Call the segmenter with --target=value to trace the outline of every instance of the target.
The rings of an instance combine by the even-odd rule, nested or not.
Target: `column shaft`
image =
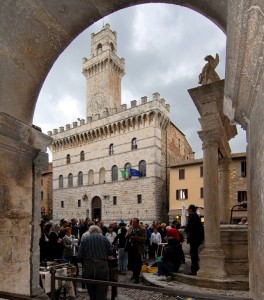
[[[229,168],[230,160],[227,158],[221,158],[223,159],[219,159],[219,169],[218,167],[219,173],[219,205],[220,211],[219,209],[220,215],[220,224],[228,224],[230,219],[230,204],[229,183]]]
[[[217,278],[226,278],[227,276],[225,265],[225,258],[224,253],[221,247],[220,234],[219,199],[218,176],[218,145],[219,135],[215,132],[198,132],[203,142],[204,168],[204,199],[205,221],[204,228],[205,226],[205,239],[204,248],[200,256],[200,270],[198,275],[202,277]]]

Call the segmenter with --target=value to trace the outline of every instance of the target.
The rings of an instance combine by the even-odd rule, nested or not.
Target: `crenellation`
[[[132,109],[138,109],[138,113],[141,115],[142,111],[146,111],[146,108],[141,106],[148,105],[149,105],[149,109],[153,110],[157,107],[162,108],[157,104],[159,103],[163,105],[167,112],[170,112],[170,106],[163,97],[160,100],[160,94],[158,93],[153,93],[153,100],[148,102],[148,100],[147,96],[145,96],[141,97],[140,101],[134,100],[131,101],[131,105],[128,109],[127,104],[123,104],[119,107],[114,107],[109,109],[105,107],[101,114],[98,113],[87,117],[87,121],[85,124],[85,119],[79,119],[80,124],[79,125],[80,126],[81,126],[109,117],[109,116],[118,115],[119,113],[128,111]],[[48,135],[52,136],[53,135],[60,133],[62,133],[71,129],[78,127],[78,123],[78,122],[74,121],[73,123],[72,121],[72,127],[70,124],[66,124],[65,129],[63,126],[59,127],[59,130],[55,131],[53,129],[53,132],[48,131]],[[126,118],[126,116],[123,117]],[[134,111],[133,114],[134,116]]]
[[[147,96],[143,96],[142,98],[141,96],[141,105],[148,103],[147,102]]]
[[[137,106],[137,100],[132,100],[131,103],[131,108],[133,108]]]
[[[127,104],[122,104],[121,107],[121,111],[123,111],[127,110]]]
[[[53,129],[53,135],[58,134],[58,129]]]
[[[160,94],[157,92],[156,92],[152,94],[153,98],[153,100],[160,100]]]

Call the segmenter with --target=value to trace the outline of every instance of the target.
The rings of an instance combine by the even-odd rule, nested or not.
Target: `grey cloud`
[[[35,114],[34,123],[39,126],[51,129],[70,123],[75,120],[76,116],[66,120],[64,116],[59,114],[56,108],[58,103],[69,95],[78,101],[79,111],[83,118],[85,114],[85,103],[86,85],[85,78],[82,74],[82,58],[90,56],[90,36],[92,32],[98,32],[104,24],[109,23],[112,29],[117,32],[118,47],[117,55],[126,59],[126,73],[122,81],[122,87],[138,101],[143,95],[151,98],[153,92],[158,92],[171,104],[171,117],[176,126],[183,131],[198,157],[202,156],[201,144],[197,132],[200,128],[198,113],[188,93],[188,89],[198,86],[198,76],[205,63],[204,57],[209,54],[215,55],[217,51],[220,56],[220,63],[217,70],[221,78],[224,78],[225,68],[225,38],[222,32],[213,24],[202,16],[185,8],[173,5],[141,5],[120,11],[108,16],[94,24],[77,37],[61,55],[54,65],[41,91]],[[144,40],[135,48],[136,38],[140,36],[143,30],[152,37],[144,45]],[[237,141],[232,141],[233,145],[238,145],[236,149],[243,149],[243,132]],[[138,13],[143,14],[138,27]],[[123,99],[123,102],[130,103],[131,99]],[[51,106],[55,106],[54,111]]]

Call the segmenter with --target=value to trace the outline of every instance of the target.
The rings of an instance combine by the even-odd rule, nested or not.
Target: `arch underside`
[[[114,2],[108,0],[98,1],[82,1],[81,4],[77,1],[61,1],[55,5],[52,1],[13,1],[11,6],[11,1],[7,1],[0,7],[1,27],[1,87],[10,86],[10,81],[15,88],[11,89],[0,88],[0,103],[1,111],[8,114],[21,121],[31,125],[33,118],[35,107],[39,92],[46,77],[53,64],[65,48],[84,30],[98,20],[109,14],[128,7],[140,4],[152,3],[154,1],[147,0],[122,1]],[[203,0],[199,1],[195,0],[184,1],[180,0],[172,0],[170,1],[155,1],[154,2],[172,4],[184,6],[200,13],[216,24],[221,30],[225,31],[227,18],[226,16],[227,6],[226,0],[209,1]]]

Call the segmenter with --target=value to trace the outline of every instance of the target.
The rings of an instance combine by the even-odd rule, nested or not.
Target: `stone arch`
[[[92,4],[88,1],[83,1],[82,6],[72,2],[62,1],[56,6],[49,2],[39,0],[37,3],[14,1],[18,9],[5,5],[1,6],[0,13],[2,22],[1,39],[2,49],[0,61],[2,70],[0,96],[1,120],[12,128],[17,135],[10,137],[15,141],[17,136],[22,137],[23,145],[28,147],[28,158],[20,157],[20,166],[16,166],[16,155],[8,156],[8,165],[3,163],[2,172],[9,185],[4,185],[2,189],[13,187],[5,197],[6,203],[12,203],[17,195],[16,178],[11,174],[19,173],[19,168],[24,167],[24,177],[30,178],[37,173],[32,167],[37,157],[44,152],[46,147],[52,143],[52,139],[31,128],[37,98],[43,82],[54,62],[66,47],[85,29],[101,18],[118,10],[134,5],[153,2],[150,0],[119,1],[114,4],[110,1],[98,1]],[[228,51],[229,65],[226,72],[227,84],[225,88],[225,106],[228,114],[250,131],[249,138],[249,153],[250,163],[255,162],[256,170],[252,172],[250,183],[254,188],[251,201],[254,209],[250,212],[253,221],[250,227],[252,235],[250,243],[256,247],[251,252],[253,260],[251,264],[251,280],[250,293],[256,299],[260,299],[263,291],[258,285],[257,279],[263,277],[263,271],[258,265],[259,261],[263,262],[259,254],[262,250],[259,245],[263,244],[263,237],[259,243],[255,243],[259,232],[258,218],[254,218],[254,213],[263,210],[263,202],[262,183],[259,179],[263,173],[262,164],[257,162],[263,162],[263,153],[257,150],[263,148],[260,139],[263,135],[263,128],[256,132],[259,119],[263,119],[263,105],[260,100],[263,89],[263,59],[259,54],[259,48],[248,41],[254,36],[254,40],[262,47],[261,30],[257,33],[253,28],[261,28],[263,23],[255,14],[263,12],[263,1],[256,0],[253,7],[251,1],[241,0],[239,4],[228,1],[185,0],[161,0],[160,3],[169,3],[182,5],[200,13],[209,19],[225,32],[228,24],[230,42]],[[12,291],[19,294],[31,295],[37,286],[35,281],[36,275],[35,257],[31,258],[31,248],[33,255],[37,248],[36,239],[29,232],[30,251],[26,246],[24,256],[29,257],[34,267],[29,266],[27,258],[21,264],[21,269],[25,269],[23,274],[31,274],[22,277],[24,285],[16,285]],[[27,203],[25,211],[20,212],[24,218],[16,218],[21,222],[26,219],[30,220],[31,233],[35,230],[36,220],[32,207],[37,208],[31,202]],[[38,196],[34,194],[36,181],[30,190],[27,186],[19,185],[20,193],[24,192],[24,199],[34,199],[34,204],[38,203]],[[4,283],[2,291],[9,291],[9,285]],[[18,282],[22,274],[13,277],[13,282]],[[65,19],[65,12],[70,12],[69,16]],[[5,265],[1,272],[5,275]],[[5,154],[5,150],[1,148],[1,153]],[[10,88],[10,81],[15,88]],[[25,139],[25,132],[30,133]],[[28,15],[31,19],[31,23],[28,22]],[[240,28],[243,19],[243,30]],[[21,34],[29,38],[21,38]],[[65,141],[69,146],[70,141]],[[254,118],[257,114],[260,118]],[[257,271],[254,272],[254,265]],[[259,26],[254,26],[259,22]],[[5,144],[5,139],[1,137]]]
[[[102,205],[100,197],[96,196],[92,199],[91,210],[92,208],[92,220],[101,220],[101,211]]]
[[[17,72],[13,72],[13,67],[12,60],[7,53],[3,53],[5,58],[0,62],[5,72],[1,79],[3,86],[8,86],[9,77],[4,74],[13,74],[13,83],[18,88],[11,91],[1,90],[0,106],[4,112],[30,125],[33,118],[36,100],[43,82],[54,62],[60,54],[71,42],[75,38],[84,30],[98,20],[109,14],[131,6],[130,2],[121,2],[113,5],[109,1],[103,4],[97,3],[96,15],[87,0],[82,6],[78,6],[65,2],[60,4],[60,8],[56,8],[48,3],[41,2],[43,13],[43,20],[41,21],[35,17],[35,21],[38,26],[34,29],[25,22],[21,22],[20,10],[14,10],[4,7],[1,15],[3,22],[7,27],[2,30],[8,34],[3,41],[3,47],[13,49],[27,49],[26,40],[20,38],[22,32],[27,36],[38,39],[38,43],[34,43],[30,47],[30,53],[22,55],[14,54],[14,58],[18,63],[14,65]],[[212,2],[188,0],[183,3],[179,0],[169,1],[162,1],[159,3],[170,3],[182,5],[195,11],[205,16],[218,26],[225,33],[227,21],[227,4],[223,1],[210,1]],[[34,16],[38,16],[38,7],[28,3],[22,5],[27,11],[27,13]],[[62,12],[66,10],[71,11],[70,27]],[[135,0],[133,5],[148,3],[153,2],[150,0]],[[17,20],[18,24],[13,26],[8,26],[10,20]],[[21,110],[15,110],[12,108],[20,106]],[[21,103],[21,99],[27,99],[27,101]],[[19,98],[16,91],[20,91]],[[41,35],[41,40],[36,37]],[[12,39],[9,39],[10,34],[12,35]],[[49,29],[47,29],[47,24],[49,24]],[[99,7],[103,6],[103,10]],[[49,34],[45,33],[49,30]]]

